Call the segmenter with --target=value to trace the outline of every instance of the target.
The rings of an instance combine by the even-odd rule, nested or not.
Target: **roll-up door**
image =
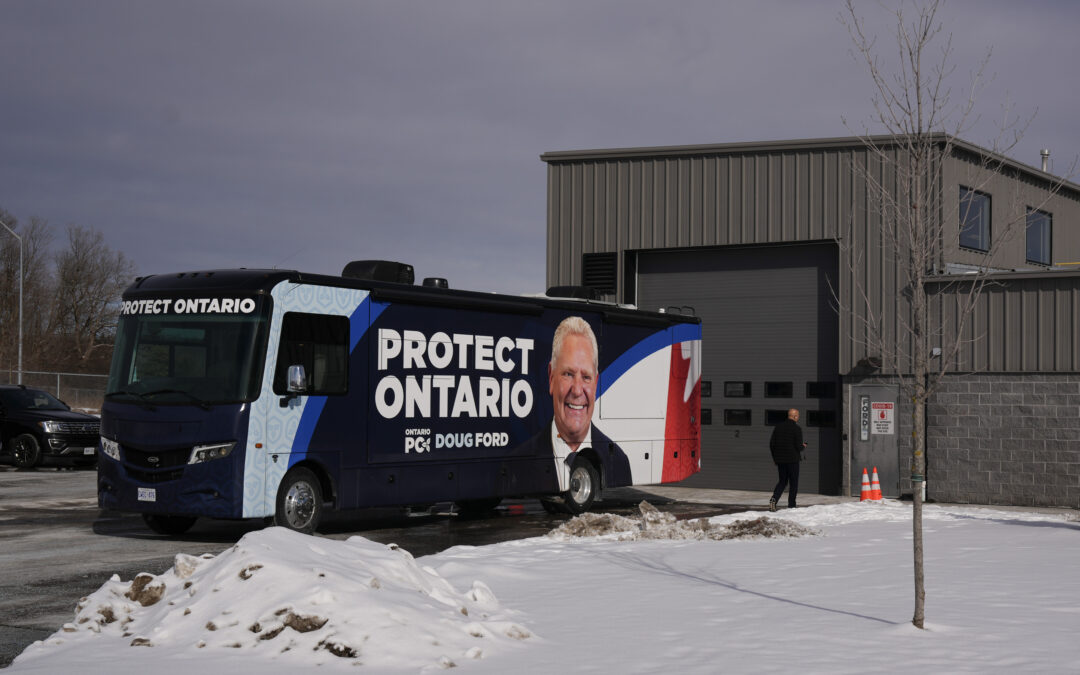
[[[837,494],[841,483],[840,392],[838,373],[838,321],[829,281],[836,278],[837,252],[834,244],[771,246],[636,252],[637,305],[643,309],[692,307],[703,323],[703,410],[702,445],[702,471],[681,483],[686,486],[755,490],[771,489],[777,477],[767,444],[773,427],[793,407],[799,409],[808,452],[801,468],[800,491]]]

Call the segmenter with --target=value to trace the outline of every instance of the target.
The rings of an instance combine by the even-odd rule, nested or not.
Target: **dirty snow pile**
[[[1080,576],[1074,570],[1080,555],[1080,523],[1071,515],[930,505],[925,508],[926,631],[913,628],[912,505],[888,501],[812,506],[763,516],[760,510],[722,515],[699,523],[676,524],[645,507],[641,517],[622,521],[600,515],[565,523],[596,535],[578,536],[564,532],[486,546],[457,546],[415,561],[404,551],[356,537],[343,542],[273,529],[249,534],[232,549],[213,557],[179,556],[169,573],[122,582],[115,578],[80,604],[76,618],[49,638],[28,647],[4,673],[42,675],[61,673],[274,675],[295,672],[404,674],[442,672],[445,668],[472,675],[583,673],[712,675],[716,673],[816,673],[863,675],[869,669],[938,673],[1073,673],[1080,662]]]
[[[158,656],[195,651],[247,650],[253,658],[301,666],[341,662],[354,666],[370,662],[386,666],[420,668],[425,666],[452,667],[462,660],[479,659],[532,637],[528,629],[512,620],[488,587],[478,580],[462,594],[432,569],[420,566],[406,550],[356,537],[343,541],[305,536],[280,527],[247,534],[233,547],[217,556],[177,555],[172,569],[159,576],[140,574],[128,583],[115,576],[96,592],[80,601],[75,619],[43,644],[30,647],[25,654],[57,649],[78,651],[106,639],[117,651],[140,647]]]
[[[619,541],[648,540],[719,540],[761,537],[798,537],[819,534],[814,530],[784,519],[763,516],[749,519],[736,520],[730,523],[713,522],[705,518],[690,520],[677,520],[674,514],[662,512],[646,500],[639,504],[640,517],[633,518],[609,513],[586,513],[579,515],[555,529],[548,535],[556,539],[580,537],[609,537]]]

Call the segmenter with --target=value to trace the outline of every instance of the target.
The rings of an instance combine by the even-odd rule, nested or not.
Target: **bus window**
[[[277,395],[287,394],[287,372],[290,365],[303,365],[307,378],[307,395],[345,394],[347,390],[349,323],[347,317],[289,312],[283,318],[280,346],[275,370],[273,390]]]

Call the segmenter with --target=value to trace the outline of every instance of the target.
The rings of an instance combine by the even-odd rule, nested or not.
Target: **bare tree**
[[[114,252],[107,245],[101,232],[72,224],[68,229],[68,247],[56,255],[56,294],[53,318],[54,331],[65,337],[78,360],[77,366],[85,365],[97,351],[110,345],[117,321],[119,300],[124,289],[135,275],[134,265],[120,252]]]
[[[963,345],[974,339],[969,323],[984,287],[992,282],[995,262],[1025,218],[1022,209],[1009,209],[1015,216],[999,228],[963,281],[939,282],[934,273],[943,267],[945,246],[956,238],[967,221],[972,202],[954,198],[944,190],[946,161],[961,151],[972,166],[968,184],[977,189],[1008,169],[1006,154],[1021,140],[1026,123],[1006,112],[989,152],[974,152],[958,138],[975,124],[975,100],[990,53],[978,63],[965,94],[954,102],[949,85],[953,71],[951,37],[943,33],[937,16],[942,0],[900,1],[893,13],[894,61],[883,60],[852,0],[847,0],[841,19],[851,35],[857,58],[867,66],[874,87],[872,122],[881,135],[859,134],[867,151],[867,162],[853,168],[868,189],[867,203],[880,222],[882,246],[896,259],[905,310],[891,317],[875,311],[867,288],[853,289],[851,301],[840,309],[852,315],[852,330],[861,342],[888,361],[888,370],[898,379],[902,395],[913,403],[911,480],[913,489],[914,625],[923,629],[925,606],[922,512],[926,462],[926,406],[945,373],[956,370]],[[956,303],[949,326],[931,312],[936,293]],[[1063,184],[1060,179],[1046,191],[1045,200]],[[858,254],[852,251],[856,268]]]
[[[16,218],[0,209],[0,219],[21,237],[22,255],[22,267],[23,317],[19,317],[19,241],[4,230],[0,235],[0,294],[0,363],[10,368],[15,364],[18,345],[19,322],[22,321],[24,350],[24,369],[33,369],[39,362],[43,341],[47,332],[53,293],[49,253],[52,237],[47,221],[33,217],[25,227],[20,226]]]
[[[22,226],[14,216],[0,208],[0,220],[19,235],[19,240],[5,230],[0,238],[0,364],[9,370],[14,368],[18,346],[19,321],[23,322],[23,370],[103,369],[107,366],[120,296],[135,274],[134,266],[122,253],[113,251],[107,246],[101,233],[92,229],[73,225],[67,229],[67,248],[55,254],[51,251],[52,231],[48,222],[35,216]],[[20,238],[22,249],[22,269],[23,313],[19,316],[19,258]]]

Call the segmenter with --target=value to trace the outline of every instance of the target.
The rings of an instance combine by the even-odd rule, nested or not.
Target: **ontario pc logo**
[[[431,449],[431,430],[424,428],[405,430],[405,444],[404,451],[407,455],[411,452],[420,453],[429,452]]]

